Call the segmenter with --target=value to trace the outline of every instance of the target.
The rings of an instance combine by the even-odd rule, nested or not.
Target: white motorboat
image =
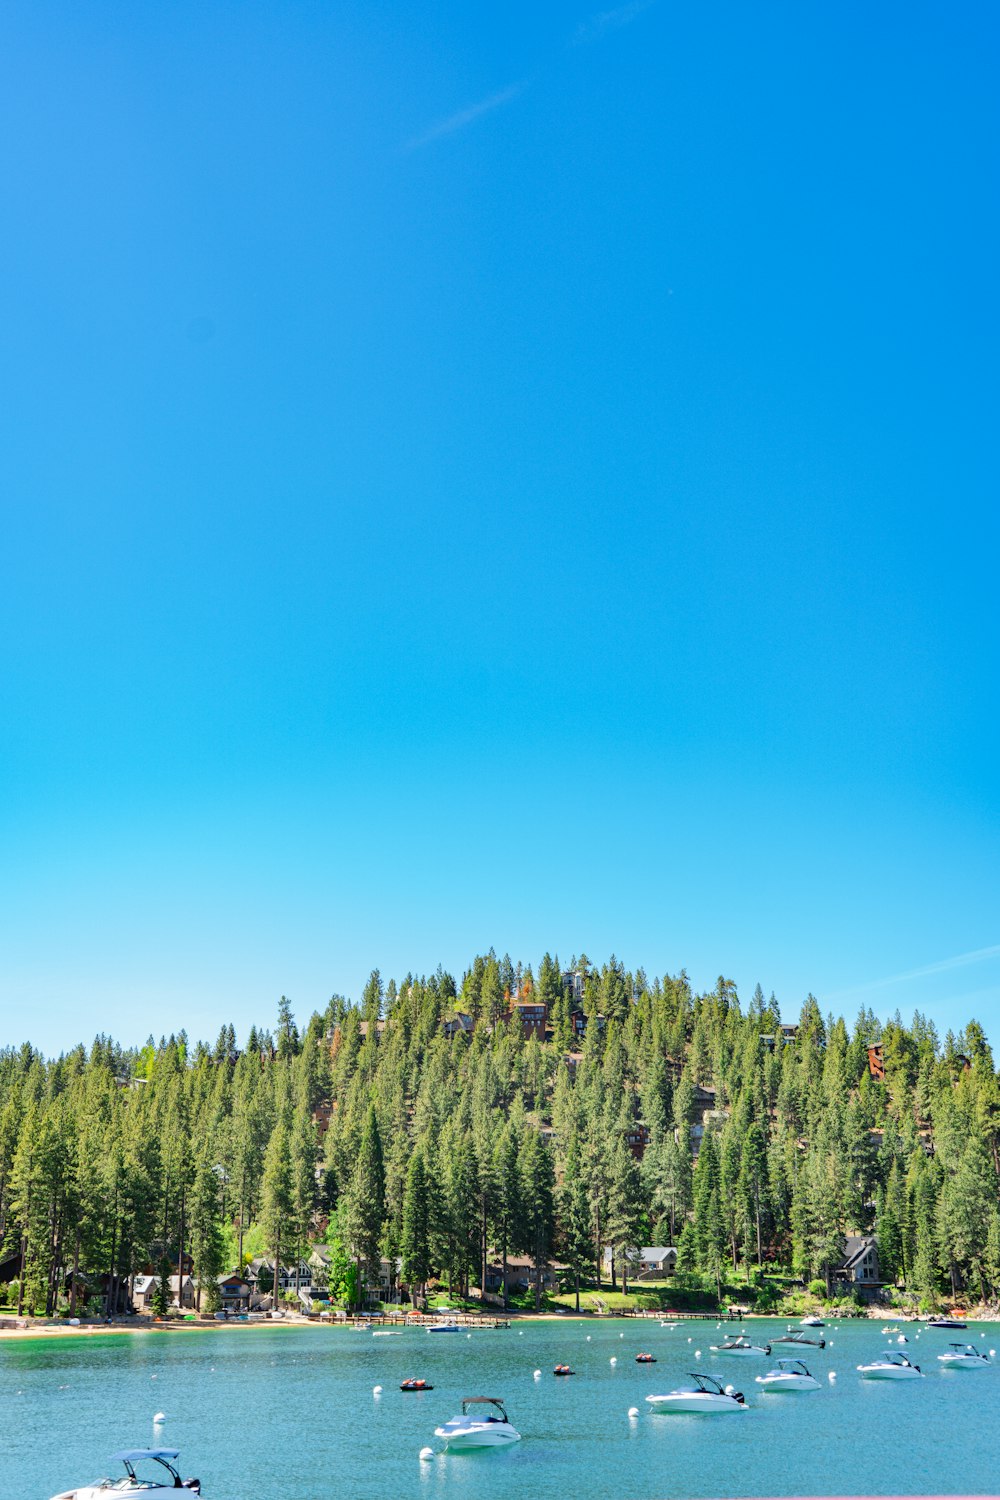
[[[460,1331],[460,1325],[453,1321],[439,1321],[429,1325],[426,1330],[430,1333],[456,1333]]]
[[[965,1370],[979,1370],[990,1367],[991,1362],[988,1356],[976,1349],[973,1345],[965,1343],[950,1343],[946,1352],[938,1355],[937,1359],[945,1368]]]
[[[804,1327],[821,1328],[826,1326],[824,1321],[816,1315],[810,1315],[803,1317],[800,1321],[800,1326]]]
[[[790,1330],[785,1334],[774,1338],[770,1341],[772,1345],[783,1344],[801,1347],[812,1347],[823,1349],[826,1345],[825,1339],[820,1335],[813,1337],[805,1330]]]
[[[756,1383],[766,1391],[779,1393],[815,1390],[820,1388],[819,1383],[800,1359],[778,1359],[774,1368],[764,1375],[756,1377]]]
[[[678,1326],[678,1322],[672,1321],[660,1320],[659,1327],[666,1329],[674,1329]]]
[[[933,1317],[927,1320],[926,1327],[932,1329],[965,1330],[967,1326],[966,1322],[956,1318],[941,1315]]]
[[[435,1436],[441,1439],[449,1451],[465,1451],[479,1448],[502,1447],[520,1440],[521,1435],[510,1422],[502,1402],[498,1398],[474,1397],[462,1400],[462,1413],[435,1429]]]
[[[710,1346],[712,1352],[722,1355],[742,1357],[767,1358],[771,1352],[770,1344],[760,1345],[753,1344],[749,1339],[741,1335],[725,1338],[719,1346]]]
[[[903,1353],[895,1351],[887,1351],[880,1360],[856,1366],[863,1379],[902,1379],[923,1378],[923,1373],[917,1365],[911,1363]]]
[[[161,1492],[184,1490],[197,1496],[201,1494],[200,1480],[192,1478],[182,1480],[174,1465],[178,1457],[178,1450],[155,1448],[124,1450],[112,1455],[111,1462],[123,1464],[126,1471],[124,1475],[116,1479],[107,1478],[63,1492],[52,1500],[120,1500],[147,1500]],[[153,1470],[150,1478],[148,1469],[141,1475],[136,1474],[136,1465],[150,1461],[160,1466],[160,1470]]]
[[[691,1373],[693,1385],[679,1388],[664,1394],[651,1395],[644,1398],[654,1411],[666,1413],[708,1414],[748,1410],[742,1393],[734,1390],[731,1386],[725,1387],[715,1377],[698,1373]]]

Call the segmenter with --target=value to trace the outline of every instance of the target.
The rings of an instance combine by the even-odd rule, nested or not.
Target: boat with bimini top
[[[193,1495],[201,1495],[200,1480],[194,1478],[182,1479],[174,1464],[179,1455],[177,1450],[161,1448],[123,1450],[111,1456],[111,1462],[123,1464],[126,1473],[117,1479],[106,1478],[62,1492],[51,1500],[113,1500],[152,1500],[162,1492],[184,1490]],[[149,1471],[141,1475],[136,1473],[136,1465],[153,1462],[160,1468],[152,1471],[152,1477],[147,1477]]]

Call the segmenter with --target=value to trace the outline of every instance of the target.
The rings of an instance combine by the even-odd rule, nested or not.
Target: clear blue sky
[[[689,974],[699,987],[725,973],[747,998],[758,978],[793,1015],[809,989],[835,1010],[926,1008],[943,1029],[977,1015],[1000,1042],[1000,756],[997,459],[997,20],[986,7],[763,4],[483,7],[445,3],[33,3],[7,8],[0,60],[3,394],[0,403],[0,1039],[57,1049],[103,1029],[124,1038],[272,1021],[281,992],[304,1014],[366,977],[462,966],[489,945],[535,964],[544,949]]]

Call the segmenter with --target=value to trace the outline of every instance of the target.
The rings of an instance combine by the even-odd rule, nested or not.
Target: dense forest
[[[414,1292],[438,1278],[458,1294],[483,1284],[486,1261],[521,1254],[541,1266],[556,1258],[576,1281],[599,1279],[602,1248],[655,1244],[678,1246],[680,1268],[719,1288],[739,1276],[759,1289],[763,1269],[828,1280],[847,1232],[876,1234],[882,1279],[928,1299],[960,1290],[989,1299],[1000,1291],[1000,1088],[988,1042],[977,1022],[942,1040],[925,1017],[881,1023],[865,1009],[851,1025],[823,1014],[813,997],[785,1021],[759,988],[744,1008],[729,980],[698,996],[684,975],[653,980],[611,959],[599,968],[581,957],[565,971],[547,954],[534,971],[491,953],[475,960],[459,984],[447,973],[385,985],[374,971],[358,1005],[337,997],[300,1028],[284,998],[273,1030],[223,1028],[213,1045],[175,1035],[130,1051],[105,1037],[49,1060],[28,1044],[0,1051],[0,1273],[17,1308],[52,1314],[97,1296],[107,1313],[127,1307],[131,1280],[141,1270],[186,1259],[211,1308],[219,1275],[261,1252],[284,1263],[317,1240],[334,1247],[331,1294],[353,1300],[386,1259]]]

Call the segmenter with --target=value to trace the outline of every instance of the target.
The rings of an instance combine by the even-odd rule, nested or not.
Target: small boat
[[[928,1320],[926,1325],[928,1329],[941,1329],[964,1330],[967,1328],[966,1322],[953,1318],[945,1316],[936,1316]]]
[[[980,1370],[990,1366],[991,1361],[987,1355],[979,1351],[972,1344],[952,1343],[948,1345],[948,1351],[937,1356],[938,1361],[946,1368],[955,1369]]]
[[[435,1436],[443,1440],[446,1449],[453,1451],[467,1451],[472,1449],[505,1446],[520,1440],[521,1435],[510,1422],[503,1404],[498,1398],[473,1397],[462,1400],[462,1413],[435,1429]]]
[[[647,1396],[646,1400],[656,1412],[696,1414],[710,1414],[748,1410],[742,1393],[734,1391],[732,1387],[725,1387],[714,1377],[698,1373],[691,1373],[693,1385],[678,1388],[667,1393]]]
[[[635,1358],[635,1363],[645,1364],[649,1364],[657,1362],[655,1357],[648,1353],[639,1353]]]
[[[765,1390],[774,1393],[803,1391],[820,1389],[819,1383],[800,1359],[778,1359],[775,1368],[764,1375],[756,1377],[756,1383]]]
[[[576,1373],[570,1366],[563,1364],[559,1364],[554,1367],[553,1374],[556,1376],[570,1376]]]
[[[901,1379],[924,1378],[919,1366],[912,1364],[903,1353],[896,1351],[887,1351],[880,1360],[856,1366],[863,1379]]]
[[[809,1333],[804,1330],[790,1330],[784,1335],[773,1338],[770,1342],[774,1344],[785,1344],[803,1347],[814,1347],[822,1349],[826,1347],[826,1341],[822,1336],[810,1337]]]
[[[438,1321],[427,1326],[427,1333],[456,1333],[461,1331],[459,1324],[453,1321]]]
[[[377,1329],[372,1329],[372,1336],[376,1337],[397,1336],[401,1336],[402,1330],[395,1329],[391,1330]]]
[[[760,1345],[755,1345],[747,1338],[741,1335],[725,1338],[719,1346],[710,1346],[712,1351],[718,1354],[742,1357],[768,1357],[771,1352],[770,1344]]]
[[[433,1386],[429,1384],[423,1379],[410,1378],[403,1381],[400,1386],[400,1390],[404,1392],[425,1391],[429,1391],[433,1390]]]
[[[659,1327],[666,1329],[674,1329],[680,1325],[675,1321],[660,1320]]]
[[[800,1321],[800,1326],[807,1327],[822,1328],[826,1326],[824,1321],[816,1315],[810,1315],[803,1317]]]
[[[108,1478],[63,1492],[52,1500],[108,1500],[109,1492],[118,1500],[148,1500],[160,1492],[183,1490],[195,1495],[201,1495],[200,1480],[192,1478],[182,1480],[174,1464],[178,1457],[178,1450],[156,1448],[124,1450],[113,1455],[110,1462],[124,1464],[126,1475],[115,1480]],[[161,1479],[157,1470],[152,1471],[153,1478],[137,1476],[135,1466],[148,1460],[158,1464],[165,1473]]]

